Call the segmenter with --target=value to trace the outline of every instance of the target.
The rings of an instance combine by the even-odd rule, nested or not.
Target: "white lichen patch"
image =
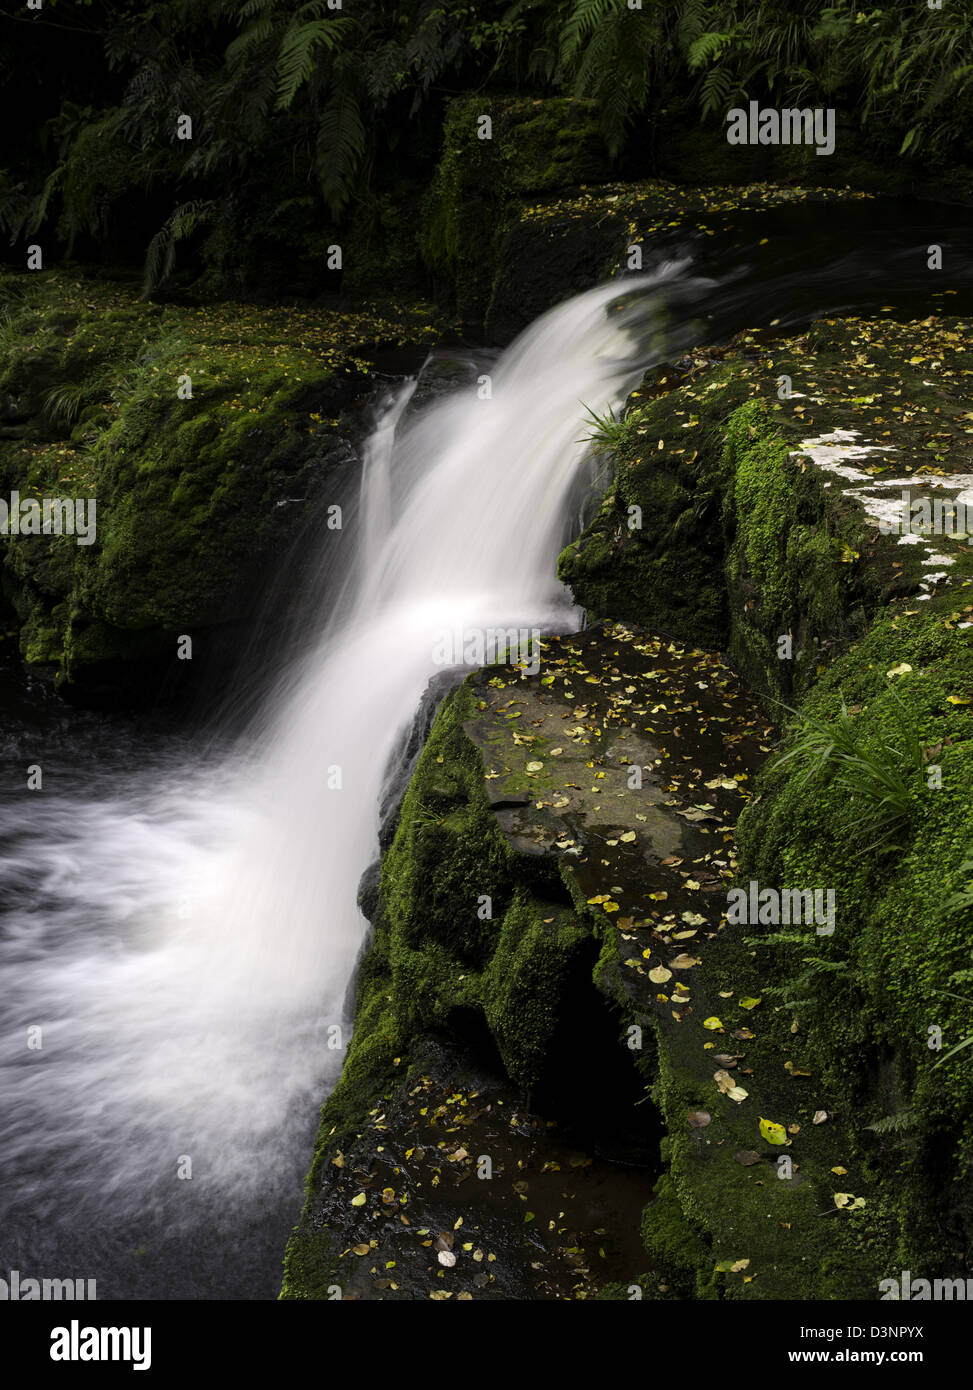
[[[860,502],[865,512],[865,520],[890,536],[895,535],[899,545],[919,545],[927,552],[919,560],[923,568],[931,570],[920,582],[924,592],[916,596],[920,599],[929,599],[935,586],[947,577],[947,569],[955,563],[955,556],[941,551],[943,547],[968,538],[963,522],[965,509],[973,514],[973,474],[958,474],[940,477],[922,473],[880,479],[851,465],[848,461],[897,452],[893,446],[861,442],[858,431],[839,428],[804,441],[790,454],[809,460],[817,467],[838,479],[843,494]],[[934,516],[936,503],[941,517],[944,505],[957,504],[958,515],[947,527],[945,522],[921,528],[912,518],[910,508],[925,500]],[[828,488],[835,479],[829,478],[822,484]]]
[[[850,481],[867,483],[872,481],[870,475],[841,462],[845,459],[860,459],[873,454],[893,451],[891,446],[854,444],[853,441],[859,438],[858,432],[839,428],[815,438],[802,441],[800,448],[790,452],[799,456],[809,458],[815,465]]]

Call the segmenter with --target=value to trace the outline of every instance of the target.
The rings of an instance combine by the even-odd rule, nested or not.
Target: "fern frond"
[[[909,1108],[891,1116],[887,1116],[865,1127],[869,1131],[882,1135],[892,1133],[899,1133],[914,1126],[918,1119],[918,1115],[914,1108]]]
[[[320,19],[293,26],[285,34],[277,62],[278,85],[277,108],[281,110],[289,109],[298,90],[310,77],[322,49],[329,50],[335,48],[348,21],[344,19]]]
[[[264,17],[254,22],[231,42],[226,49],[226,59],[231,67],[239,65],[244,61],[253,49],[264,43],[274,31],[274,21],[270,18]]]
[[[707,32],[701,35],[690,44],[687,55],[687,63],[690,71],[695,72],[704,66],[713,62],[720,57],[731,42],[734,36],[730,33]]]
[[[618,19],[620,12],[617,0],[575,0],[571,13],[561,28],[559,39],[559,56],[561,65],[568,68],[573,62],[587,37],[607,23]]]
[[[346,205],[350,197],[352,179],[364,154],[366,145],[366,132],[357,100],[349,92],[341,92],[334,97],[322,113],[317,132],[316,167],[321,191],[333,215],[337,215]]]
[[[730,70],[716,63],[705,76],[700,91],[701,113],[704,117],[729,106],[730,95],[733,89],[733,78]]]
[[[174,270],[177,241],[188,237],[213,214],[216,204],[211,200],[192,200],[177,207],[148,244],[141,297],[145,298],[166,281]]]

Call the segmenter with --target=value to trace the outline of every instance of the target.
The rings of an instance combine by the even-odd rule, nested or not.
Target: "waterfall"
[[[571,504],[586,455],[584,406],[600,412],[623,399],[652,355],[644,338],[680,266],[586,292],[542,317],[482,374],[490,379],[411,411],[411,382],[389,404],[367,447],[357,537],[323,531],[320,546],[343,544],[354,557],[326,620],[311,614],[309,649],[237,754],[153,768],[114,766],[89,784],[29,794],[3,813],[5,915],[0,950],[3,975],[0,1156],[9,1210],[52,1225],[121,1222],[129,1233],[154,1222],[172,1233],[217,1208],[223,1220],[281,1193],[293,1221],[317,1104],[338,1076],[346,995],[365,927],[355,902],[358,878],[377,852],[379,804],[390,761],[437,666],[436,642],[442,631],[576,626],[579,616],[555,574],[555,556],[572,531]]]

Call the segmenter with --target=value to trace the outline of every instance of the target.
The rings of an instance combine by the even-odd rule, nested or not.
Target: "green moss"
[[[279,1297],[281,1301],[326,1300],[332,1298],[332,1290],[340,1288],[332,1274],[331,1269],[336,1253],[333,1241],[328,1231],[320,1228],[304,1231],[298,1226],[287,1249],[284,1264],[284,1277]]]
[[[969,846],[973,809],[973,720],[966,706],[949,702],[969,692],[973,642],[948,619],[927,610],[908,618],[886,618],[853,650],[836,662],[805,699],[801,710],[825,720],[837,714],[842,698],[852,707],[861,746],[874,752],[896,743],[900,704],[942,778],[941,789],[926,770],[910,774],[910,816],[893,849],[870,850],[859,831],[867,806],[836,786],[825,772],[804,787],[796,764],[769,765],[740,824],[741,874],[767,884],[820,884],[835,888],[837,921],[833,938],[815,940],[810,950],[763,952],[785,998],[796,999],[807,1049],[845,1111],[858,1119],[853,1129],[857,1156],[885,1183],[891,1217],[899,1227],[901,1267],[940,1275],[969,1236],[973,1217],[968,1191],[973,1140],[973,1076],[962,1055],[933,1070],[938,1055],[929,1049],[930,1028],[941,1028],[943,1050],[973,1032],[973,1006],[968,1001],[971,958],[969,917],[946,906]],[[865,1128],[876,1119],[913,1108],[915,1124],[881,1139]],[[800,963],[806,954],[845,964],[843,972],[809,971]],[[914,670],[891,680],[885,672],[905,662]]]
[[[850,429],[891,449],[890,463],[865,466],[877,475],[894,466],[895,472],[962,471],[970,445],[961,425],[964,395],[973,367],[970,327],[967,321],[945,318],[916,325],[861,320],[823,321],[798,338],[754,346],[753,335],[741,334],[726,351],[699,354],[681,376],[670,366],[654,370],[631,398],[613,450],[614,479],[599,511],[577,541],[563,550],[557,571],[592,616],[624,618],[696,643],[728,649],[733,663],[763,697],[792,700],[808,689],[831,661],[862,635],[893,598],[913,592],[923,571],[917,549],[866,538],[861,503],[850,503],[835,479],[801,457],[800,443],[833,428]],[[812,407],[777,400],[776,383],[781,374],[816,391]],[[924,364],[941,352],[942,368],[931,383]],[[973,570],[964,552],[956,552],[957,577]],[[792,656],[780,658],[779,639],[791,638]],[[866,353],[873,374],[864,376],[860,365]]]
[[[759,400],[739,409],[728,421],[724,459],[729,483],[723,509],[729,538],[725,563],[726,584],[732,616],[729,650],[733,662],[761,692],[785,697],[805,687],[824,654],[856,632],[856,600],[852,572],[842,558],[849,547],[841,536],[857,537],[857,517],[841,520],[840,495],[829,493],[820,474],[792,455],[789,443],[778,433],[766,404]],[[780,636],[791,636],[793,657],[782,660],[777,651]]]
[[[176,634],[251,616],[259,566],[288,545],[303,514],[289,500],[343,496],[351,451],[338,432],[338,413],[366,378],[371,344],[421,342],[438,331],[417,306],[385,316],[378,308],[347,313],[223,304],[204,307],[144,304],[130,288],[49,272],[2,279],[0,290],[11,306],[12,326],[0,351],[0,392],[24,425],[23,437],[5,453],[2,484],[25,495],[96,499],[97,535],[93,545],[78,545],[72,536],[13,537],[4,544],[7,586],[22,617],[35,613],[21,646],[27,660],[57,662],[68,684],[109,661],[133,667],[153,656],[156,668],[174,659]],[[73,619],[51,622],[51,610],[58,606]]]
[[[539,903],[520,892],[503,918],[498,943],[483,978],[484,1014],[510,1078],[527,1089],[540,1078],[548,1056],[549,1042],[559,1020],[559,1003],[576,954],[591,942],[591,929],[583,919],[580,924],[574,914],[550,907],[551,922],[542,917]]]
[[[443,153],[424,205],[420,242],[425,261],[435,277],[437,292],[452,300],[462,321],[480,325],[486,316],[506,231],[523,200],[601,178],[604,148],[598,134],[594,103],[557,98],[535,100],[480,96],[458,98],[450,104],[444,126]],[[492,123],[491,139],[480,138],[481,120],[485,115]]]
[[[666,1292],[672,1298],[713,1297],[709,1271],[714,1262],[709,1244],[686,1218],[671,1177],[665,1176],[657,1183],[655,1199],[644,1210],[642,1224],[642,1239],[656,1283],[668,1286]]]
[[[374,949],[388,962],[389,1008],[403,1036],[412,1036],[425,1029],[447,1027],[458,1010],[478,1013],[491,1033],[510,1077],[526,1087],[536,1080],[557,1018],[558,1005],[576,950],[590,939],[590,925],[548,900],[543,884],[511,851],[484,796],[481,755],[462,727],[475,711],[474,685],[468,681],[442,704],[405,798],[395,839],[383,862]]]

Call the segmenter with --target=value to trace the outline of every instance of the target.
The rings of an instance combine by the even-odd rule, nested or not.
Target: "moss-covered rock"
[[[443,153],[425,203],[420,243],[438,294],[452,298],[460,319],[471,325],[482,325],[488,309],[493,280],[501,260],[501,248],[508,221],[521,201],[600,179],[605,157],[593,103],[558,98],[542,99],[483,97],[460,97],[450,104],[445,123]]]
[[[441,706],[405,797],[395,838],[382,864],[379,901],[366,981],[380,971],[389,1028],[401,1038],[438,1028],[448,1029],[456,1016],[480,1015],[511,1078],[527,1088],[538,1080],[558,1014],[557,1006],[574,953],[590,938],[589,926],[577,927],[570,909],[557,901],[563,894],[555,865],[515,851],[504,838],[484,786],[480,752],[465,726],[476,714],[478,678],[474,677]],[[355,1049],[362,1029],[356,1024]]]
[[[805,698],[785,749],[799,739],[806,717],[832,724],[847,706],[858,755],[903,784],[902,815],[883,832],[873,824],[879,797],[863,763],[842,780],[830,760],[808,781],[806,760],[770,764],[758,783],[760,794],[740,821],[741,874],[762,884],[819,882],[834,888],[837,907],[834,935],[811,943],[771,943],[760,953],[778,992],[800,1021],[803,1051],[814,1059],[843,1112],[851,1116],[854,1158],[881,1182],[884,1203],[898,1238],[894,1265],[932,1277],[962,1272],[973,1229],[969,1187],[973,1077],[961,1054],[937,1066],[940,1054],[971,1034],[971,921],[969,908],[953,902],[965,880],[961,867],[969,857],[973,809],[973,640],[961,617],[925,609],[884,618],[825,674]]]
[[[325,507],[348,499],[358,464],[340,413],[367,385],[371,356],[378,345],[420,344],[437,331],[420,308],[380,311],[262,310],[241,304],[161,306],[142,302],[131,289],[47,272],[5,281],[11,316],[0,365],[0,394],[17,434],[6,442],[0,472],[5,492],[40,498],[95,499],[95,533],[80,545],[78,535],[18,535],[5,540],[3,588],[23,625],[22,651],[28,661],[55,664],[65,689],[144,692],[177,662],[177,638],[254,618],[264,569],[290,547],[301,528]]]
[[[630,251],[634,244],[647,260],[659,232],[715,230],[741,212],[819,201],[862,200],[870,195],[853,188],[821,188],[815,180],[794,185],[754,182],[743,188],[720,180],[710,187],[689,188],[658,179],[608,183],[594,105],[560,98],[545,100],[462,98],[452,103],[446,120],[443,152],[424,205],[420,241],[437,295],[456,309],[462,321],[494,342],[507,342],[543,312],[625,268],[631,269]],[[493,122],[491,139],[479,138],[485,116]]]
[[[788,700],[801,692],[896,599],[940,591],[944,599],[972,570],[960,538],[915,535],[913,545],[880,533],[880,521],[904,491],[912,497],[960,498],[973,470],[965,401],[973,369],[972,328],[964,319],[936,318],[914,324],[854,319],[822,321],[797,338],[777,341],[742,333],[725,351],[696,352],[673,367],[655,369],[630,399],[628,412],[606,436],[616,466],[613,487],[585,532],[560,555],[559,573],[592,615],[621,617],[730,652],[735,667],[765,696]],[[786,376],[794,394],[779,400],[778,383]]]
[[[429,1296],[429,1257],[413,1230],[383,1229],[382,1240],[399,1271],[391,1288],[350,1270],[344,1257],[379,1227],[357,1227],[348,1189],[350,1156],[373,1188],[375,1128],[382,1132],[382,1153],[404,1155],[393,1175],[413,1227],[451,1229],[456,1216],[446,1219],[453,1184],[440,1183],[441,1167],[420,1178],[415,1152],[430,1142],[408,1139],[410,1125],[425,1126],[428,1106],[418,1109],[414,1097],[435,1081],[452,1100],[489,1091],[491,1106],[507,1105],[514,1133],[502,1119],[503,1141],[480,1139],[464,1127],[445,1131],[465,1136],[455,1173],[470,1178],[479,1153],[503,1168],[477,1207],[483,1234],[507,1249],[527,1217],[510,1217],[505,1205],[511,1187],[517,1201],[518,1170],[559,1171],[557,1154],[537,1164],[537,1144],[508,1146],[548,1128],[525,1107],[522,1122],[515,1118],[519,1100],[538,1086],[556,1090],[562,1066],[557,1043],[584,987],[589,1011],[598,1010],[590,973],[597,956],[596,927],[586,911],[575,908],[560,877],[557,853],[539,853],[504,834],[500,815],[527,800],[496,773],[488,780],[485,763],[516,749],[511,726],[500,714],[501,729],[483,712],[510,680],[486,671],[471,677],[441,705],[405,796],[395,837],[382,863],[379,905],[358,978],[354,1030],[340,1082],[324,1105],[302,1216],[287,1251],[284,1298],[323,1297],[334,1282],[358,1296]],[[484,1271],[485,1296],[531,1297],[530,1255]],[[469,1295],[478,1266],[466,1258],[446,1288]],[[475,1232],[467,1203],[463,1204],[467,1229]],[[577,1245],[560,1251],[571,1263]],[[498,737],[484,748],[487,731]]]
[[[740,821],[738,875],[743,884],[831,888],[836,898],[836,930],[824,935],[756,924],[720,935],[702,972],[772,1003],[747,1051],[760,1075],[763,1063],[779,1068],[766,1113],[788,1117],[793,1082],[780,1065],[784,1058],[812,1077],[826,1125],[806,1136],[808,1113],[798,1114],[802,1163],[824,1154],[826,1126],[841,1122],[841,1190],[869,1194],[834,1246],[815,1255],[821,1295],[876,1297],[878,1277],[903,1267],[934,1276],[965,1273],[972,1210],[966,1196],[972,1083],[959,1055],[937,1066],[937,1052],[969,1037],[970,925],[968,892],[973,748],[973,573],[965,534],[882,534],[881,524],[901,513],[900,501],[966,498],[973,473],[967,405],[973,335],[966,320],[932,318],[919,324],[829,319],[787,343],[740,338],[720,360],[680,364],[690,380],[662,395],[655,373],[611,432],[618,464],[613,490],[585,534],[561,556],[560,572],[595,613],[619,611],[675,634],[700,631],[698,617],[682,618],[670,592],[682,572],[721,568],[725,618],[721,644],[764,697],[795,701],[801,712],[788,723],[781,760],[770,760]],[[668,1151],[674,1192],[694,1231],[721,1230],[719,1163],[699,1182],[698,1136],[670,1124]],[[676,1038],[660,1044],[657,1099],[671,1122],[677,1105],[700,1104]],[[689,496],[722,498],[716,526],[690,525]],[[646,539],[625,524],[633,506],[652,515],[658,533]],[[687,454],[698,477],[695,494],[679,490]],[[799,1188],[771,1182],[772,1191],[800,1204]],[[796,394],[778,401],[774,388],[786,374]],[[796,1215],[788,1209],[780,1220],[790,1231]]]

